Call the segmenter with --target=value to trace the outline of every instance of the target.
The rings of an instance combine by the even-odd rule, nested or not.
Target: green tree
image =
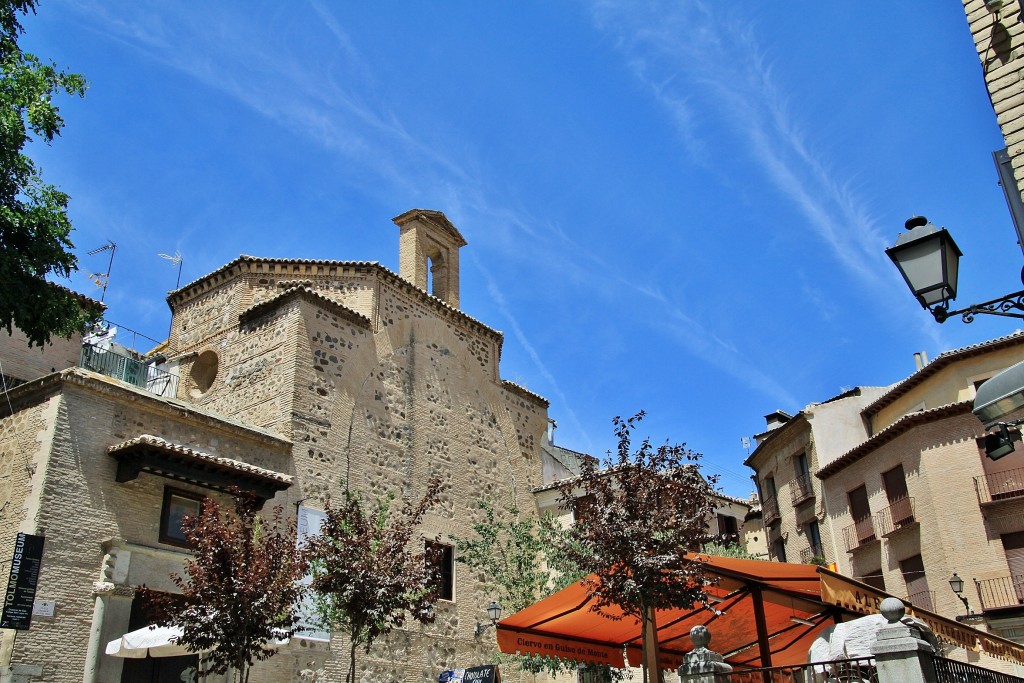
[[[481,573],[494,592],[496,601],[511,614],[518,611],[582,578],[584,573],[562,549],[572,544],[572,530],[564,528],[554,516],[523,515],[513,502],[508,509],[497,509],[490,500],[482,499],[477,503],[484,517],[473,525],[474,537],[456,539],[457,561]],[[533,673],[544,671],[554,674],[574,668],[576,664],[559,659],[534,656],[500,655],[501,661],[515,664],[521,670]]]
[[[744,547],[737,543],[725,542],[718,540],[714,540],[704,544],[702,551],[704,554],[712,556],[742,559],[764,560],[765,558],[756,556],[747,552]]]
[[[391,512],[391,499],[380,499],[369,510],[358,494],[345,489],[341,504],[335,508],[328,502],[319,534],[310,538],[309,546],[315,609],[323,626],[344,633],[349,641],[349,666],[346,678],[347,683],[355,683],[357,649],[362,646],[368,651],[376,639],[403,625],[409,616],[423,623],[433,622],[437,590],[436,557],[429,557],[424,543],[413,538],[424,516],[438,501],[442,487],[439,479],[430,482],[422,499],[416,504],[406,500],[398,515]]]
[[[69,196],[43,181],[38,168],[25,153],[25,146],[34,139],[51,143],[65,124],[53,97],[62,93],[84,97],[87,81],[80,75],[67,72],[20,49],[18,40],[24,31],[19,16],[36,11],[37,0],[0,0],[0,323],[10,334],[15,326],[27,336],[30,346],[47,344],[53,334],[68,337],[99,317],[102,310],[83,305],[82,298],[63,288],[51,285],[45,278],[50,275],[68,277],[78,266],[70,236],[72,228],[67,212]]]
[[[581,496],[588,500],[587,511],[576,522],[575,544],[566,549],[573,561],[591,574],[584,581],[592,596],[598,613],[614,606],[638,620],[642,627],[644,651],[644,680],[659,680],[656,671],[652,679],[650,668],[656,666],[657,650],[654,619],[655,609],[686,608],[706,602],[704,563],[686,558],[688,549],[698,549],[711,540],[706,523],[715,506],[714,477],[703,478],[697,465],[700,455],[680,445],[666,444],[654,448],[647,438],[634,449],[631,433],[645,413],[626,419],[616,417],[613,422],[619,442],[616,454],[601,462],[584,458],[579,476],[559,483],[561,505],[569,507]]]
[[[185,564],[184,576],[175,574],[171,578],[181,594],[170,595],[142,587],[138,589],[139,595],[154,611],[159,625],[180,627],[182,633],[178,642],[196,652],[205,652],[203,675],[224,673],[232,668],[242,683],[247,682],[254,661],[267,659],[274,654],[273,641],[292,636],[298,619],[295,607],[304,589],[299,582],[307,567],[304,551],[297,548],[294,526],[283,523],[281,506],[275,507],[270,521],[257,515],[258,502],[252,495],[235,491],[234,510],[223,510],[213,498],[204,499],[199,515],[185,517],[181,526],[194,554]]]

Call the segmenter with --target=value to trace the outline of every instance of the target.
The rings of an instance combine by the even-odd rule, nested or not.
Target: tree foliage
[[[30,345],[44,345],[53,334],[68,337],[98,317],[102,310],[82,305],[81,299],[66,289],[50,285],[46,280],[47,275],[68,276],[78,267],[70,236],[72,228],[67,212],[69,196],[43,181],[35,164],[24,152],[27,144],[35,139],[50,143],[65,125],[53,98],[61,93],[83,97],[87,84],[81,75],[67,72],[20,49],[18,39],[24,31],[19,16],[35,11],[38,0],[0,0],[0,324],[10,333],[15,326],[27,336]]]
[[[750,554],[739,543],[725,542],[718,540],[714,540],[705,544],[702,550],[703,554],[712,556],[742,559],[763,560],[766,558]]]
[[[368,509],[359,494],[346,490],[341,504],[335,507],[328,502],[320,532],[309,541],[315,609],[323,626],[344,633],[349,640],[349,667],[346,679],[348,683],[355,682],[356,652],[361,645],[368,651],[377,638],[404,624],[410,616],[423,624],[434,620],[433,606],[437,595],[436,557],[428,556],[426,547],[415,534],[426,513],[439,499],[442,487],[439,479],[433,479],[423,497],[415,504],[406,499],[398,515],[391,512],[391,499],[381,499]]]
[[[541,517],[522,514],[514,502],[506,509],[497,509],[491,500],[482,499],[477,503],[483,514],[482,520],[474,524],[472,538],[456,538],[457,561],[481,573],[495,593],[494,597],[507,613],[516,612],[580,579],[584,574],[562,549],[572,544],[572,530],[564,528],[560,522],[550,514]],[[535,673],[546,671],[553,675],[569,669],[571,664],[560,659],[526,655],[502,655],[500,660],[513,663],[524,671]]]
[[[198,515],[184,517],[181,527],[192,548],[193,557],[185,563],[184,575],[172,574],[172,580],[182,594],[170,595],[142,587],[138,590],[141,597],[155,607],[158,624],[182,628],[180,643],[197,652],[210,651],[204,657],[204,673],[223,673],[232,667],[244,683],[254,661],[267,659],[276,651],[268,646],[275,640],[291,636],[298,618],[294,608],[303,590],[299,583],[307,568],[305,553],[296,547],[295,528],[283,522],[281,507],[275,507],[270,521],[257,515],[258,502],[253,496],[236,491],[233,510],[225,510],[212,498],[205,499]]]
[[[506,510],[497,510],[491,501],[484,499],[477,502],[484,518],[473,526],[474,537],[454,539],[458,552],[457,561],[483,573],[496,592],[495,598],[505,610],[516,612],[582,578],[583,572],[561,551],[570,541],[571,531],[563,528],[553,516],[522,515],[518,507],[513,504]]]
[[[682,445],[665,444],[654,448],[646,438],[635,449],[631,434],[645,413],[626,419],[616,417],[613,422],[619,443],[616,454],[601,462],[584,458],[579,476],[558,485],[563,506],[572,506],[579,497],[588,501],[585,512],[576,522],[575,544],[567,548],[570,558],[593,575],[583,580],[594,598],[594,609],[614,619],[617,609],[640,620],[647,650],[647,622],[654,609],[687,608],[706,601],[703,563],[685,559],[688,550],[697,550],[712,539],[706,521],[714,509],[714,478],[703,478],[696,463],[701,456]]]

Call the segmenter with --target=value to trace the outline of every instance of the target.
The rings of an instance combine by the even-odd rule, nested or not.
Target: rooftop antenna
[[[162,253],[158,253],[159,257],[171,262],[172,266],[177,264],[178,270],[175,291],[180,288],[180,280],[181,276],[183,259],[179,249],[172,255]],[[172,313],[168,331],[168,342],[169,342],[173,328],[173,311]]]
[[[171,262],[172,266],[177,265],[178,269],[175,290],[179,289],[181,276],[183,259],[179,250],[176,250],[174,254],[172,255],[161,253],[158,254],[159,257]]]
[[[98,286],[102,289],[100,302],[103,303],[109,280],[113,261],[117,246],[114,242],[108,240],[107,244],[101,247],[89,251],[87,255],[95,255],[108,250],[110,251],[110,258],[108,263],[108,267],[105,273],[94,273],[90,275],[90,279]]]

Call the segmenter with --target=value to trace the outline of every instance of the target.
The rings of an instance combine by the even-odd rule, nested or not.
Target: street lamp
[[[906,232],[901,234],[894,246],[885,251],[898,268],[915,297],[924,308],[931,309],[939,323],[944,321],[945,302],[956,298],[959,256],[963,255],[945,228],[939,229],[922,216],[915,216],[905,222]],[[944,314],[936,314],[941,309]]]
[[[478,637],[484,633],[489,628],[496,625],[501,616],[502,608],[497,602],[492,601],[492,602],[486,609],[486,611],[491,623],[487,624],[482,624],[478,621],[475,628],[475,635]]]
[[[958,310],[949,311],[948,302],[956,299],[959,257],[963,255],[947,230],[937,228],[923,217],[917,216],[906,221],[905,226],[908,232],[902,233],[894,246],[885,250],[898,268],[918,302],[932,313],[938,323],[942,323],[951,316],[961,315],[964,323],[972,323],[976,314],[987,314],[1018,318],[1024,318],[1024,290]]]
[[[949,580],[949,584],[951,588],[964,605],[967,610],[969,615],[974,613],[970,606],[967,598],[962,595],[964,584],[963,580],[955,571]]]

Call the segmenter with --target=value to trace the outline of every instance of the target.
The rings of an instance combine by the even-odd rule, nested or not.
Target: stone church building
[[[499,376],[502,334],[459,310],[459,250],[466,242],[442,212],[414,209],[393,219],[399,229],[400,267],[397,275],[377,263],[240,257],[168,296],[173,318],[169,337],[156,356],[121,360],[113,372],[111,347],[87,347],[77,366],[27,378],[0,346],[5,374],[25,383],[8,390],[0,414],[0,561],[7,561],[18,532],[46,537],[31,628],[1,631],[0,658],[5,680],[102,683],[180,679],[177,672],[157,671],[158,660],[128,660],[104,654],[106,643],[147,622],[134,599],[135,585],[171,590],[168,574],[179,570],[186,555],[177,523],[204,495],[225,498],[228,486],[238,484],[292,514],[301,507],[316,510],[347,484],[373,497],[389,494],[419,497],[431,477],[440,476],[448,489],[422,529],[424,538],[470,536],[480,495],[533,510],[532,488],[543,484],[548,401]],[[436,623],[401,629],[359,660],[363,681],[433,681],[443,669],[487,663],[494,652],[493,629],[478,638],[473,629],[494,597],[466,567],[454,563],[450,599],[439,602]],[[254,682],[300,681],[300,671],[320,672],[320,680],[343,680],[346,650],[336,642],[296,637],[253,671]]]

